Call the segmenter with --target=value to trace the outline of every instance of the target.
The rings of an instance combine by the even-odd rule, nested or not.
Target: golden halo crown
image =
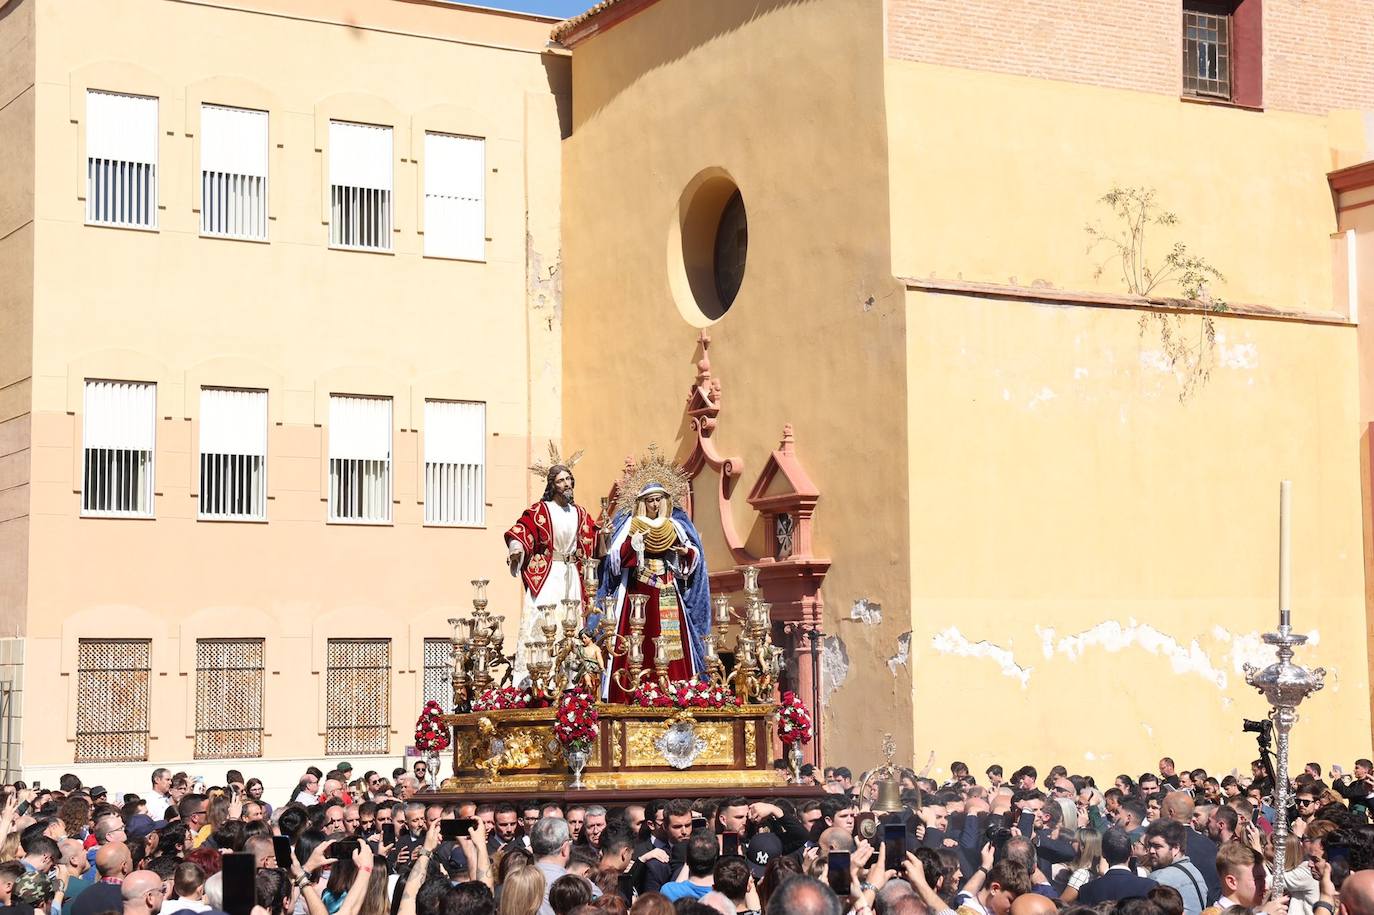
[[[530,473],[539,479],[541,483],[546,482],[548,474],[553,467],[560,465],[565,466],[571,471],[582,458],[585,451],[578,450],[565,460],[561,458],[559,449],[554,442],[550,441],[548,445],[548,462],[537,461],[529,466]]]
[[[640,491],[650,484],[657,483],[666,490],[674,508],[684,507],[689,490],[690,480],[684,471],[661,453],[656,444],[651,443],[646,454],[636,463],[627,467],[618,484],[615,503],[611,515],[616,518],[623,512],[633,511]]]

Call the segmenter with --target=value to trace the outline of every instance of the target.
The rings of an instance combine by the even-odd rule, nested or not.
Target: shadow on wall
[[[590,109],[578,113],[579,120],[586,122],[615,99],[618,94],[648,73],[685,57],[698,48],[784,8],[815,4],[817,0],[690,0],[686,3],[674,3],[669,0],[662,7],[678,6],[691,11],[686,29],[662,29],[655,33],[653,41],[620,42],[616,54],[597,61],[606,78],[601,84],[614,87],[609,95],[596,99]],[[616,26],[616,30],[636,28],[662,10],[651,7]],[[768,85],[760,84],[760,92],[767,93]]]
[[[561,139],[566,139],[572,134],[572,60],[568,57],[545,53],[541,55],[541,61],[545,70],[547,82],[551,93],[555,99]]]

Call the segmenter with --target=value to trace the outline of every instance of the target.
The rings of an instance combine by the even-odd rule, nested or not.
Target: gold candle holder
[[[630,617],[632,625],[636,623],[642,626],[646,618],[646,604],[648,599],[647,595],[640,594],[630,595],[631,609],[631,615]]]
[[[489,580],[485,579],[478,579],[470,581],[474,591],[473,606],[478,611],[484,611],[488,603],[486,594],[486,590]]]
[[[742,570],[744,579],[744,589],[747,594],[756,594],[758,591],[758,581],[759,569],[753,566],[749,566]]]

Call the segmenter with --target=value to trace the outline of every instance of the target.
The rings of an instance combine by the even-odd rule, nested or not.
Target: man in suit
[[[1186,856],[1196,867],[1204,879],[1206,890],[1205,906],[1213,904],[1220,897],[1220,883],[1216,873],[1215,863],[1218,846],[1215,842],[1190,827],[1195,809],[1195,800],[1182,791],[1174,791],[1166,795],[1161,806],[1161,817],[1180,823],[1185,829],[1186,846],[1183,851]]]
[[[1129,866],[1132,849],[1132,840],[1122,828],[1112,826],[1102,836],[1102,854],[1109,867],[1106,873],[1090,881],[1081,888],[1076,900],[1078,904],[1091,906],[1106,901],[1117,901],[1128,898],[1146,896],[1157,884],[1149,879],[1137,876]]]

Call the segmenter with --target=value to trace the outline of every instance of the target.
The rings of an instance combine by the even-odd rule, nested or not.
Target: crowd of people
[[[897,793],[841,767],[807,775],[826,790],[810,799],[674,798],[612,806],[545,801],[491,803],[437,796],[423,761],[412,771],[354,773],[348,763],[307,771],[289,795],[268,801],[261,782],[230,769],[219,785],[161,768],[152,771],[148,790],[115,797],[69,773],[54,790],[18,783],[4,788],[0,808],[0,904],[16,915],[161,915],[227,912],[231,915],[776,915],[1055,915],[1374,915],[1374,762],[1359,759],[1349,774],[1311,762],[1292,783],[1291,833],[1281,847],[1274,840],[1273,781],[1263,763],[1219,778],[1164,758],[1155,772],[1118,776],[1106,789],[1057,765],[1043,779],[1028,765],[1005,777],[1001,766],[988,766],[980,780],[958,761],[944,784],[902,769]],[[1268,885],[1275,861],[1281,861],[1281,886]]]

